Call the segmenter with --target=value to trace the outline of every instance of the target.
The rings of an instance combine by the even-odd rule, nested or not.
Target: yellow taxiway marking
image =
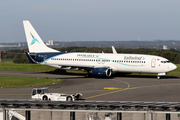
[[[110,87],[104,87],[104,89],[113,90],[118,90],[123,88]]]
[[[165,86],[176,85],[180,85],[180,84],[164,84],[162,85],[154,85],[146,86],[134,87],[126,89],[122,89],[109,92],[101,94],[88,97],[84,98],[85,99],[89,99],[101,96],[110,94],[119,92],[127,90],[130,90],[142,88],[154,87]]]

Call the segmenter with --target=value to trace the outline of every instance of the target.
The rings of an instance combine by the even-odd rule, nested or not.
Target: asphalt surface
[[[48,86],[45,87],[49,87],[49,92],[58,93],[77,93],[79,92],[83,94],[86,101],[146,101],[167,102],[179,102],[180,100],[180,77],[170,77],[166,76],[159,80],[157,80],[156,76],[119,76],[117,75],[113,77],[109,78],[85,78],[83,74],[67,74],[65,73],[61,74],[43,73],[37,72],[33,72],[7,71],[0,71],[0,76],[12,76],[27,77],[46,78],[50,78],[65,79],[65,81],[60,84],[59,84]],[[0,99],[31,99],[31,91],[33,87],[32,85],[31,87],[9,88],[0,88]]]

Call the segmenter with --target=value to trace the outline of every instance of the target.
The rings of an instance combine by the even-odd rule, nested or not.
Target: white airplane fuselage
[[[30,62],[32,62],[46,65],[61,69],[83,70],[86,71],[94,76],[102,76],[110,77],[112,72],[134,73],[157,73],[159,77],[160,76],[165,75],[169,72],[174,70],[178,67],[172,63],[167,59],[162,57],[153,55],[135,54],[117,54],[117,53],[114,47],[112,46],[113,53],[74,53],[70,53],[66,52],[64,53],[48,47],[46,46],[29,21],[23,21],[29,52],[29,53],[25,52]]]
[[[46,58],[49,56],[45,55],[47,56],[42,55],[41,57],[43,57],[44,61],[39,62],[42,64],[43,64],[58,68],[68,69],[72,69],[78,67],[76,68],[83,66],[92,66],[92,68],[104,67],[111,68],[113,72],[125,72],[145,73],[166,73],[176,69],[176,66],[165,58],[158,56],[151,55],[135,54],[124,54],[100,53],[61,53],[58,55],[56,55],[49,58]],[[63,68],[63,66],[67,66],[65,67]]]

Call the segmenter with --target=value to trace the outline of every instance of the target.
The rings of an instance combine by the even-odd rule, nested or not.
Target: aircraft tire
[[[92,77],[92,74],[88,73],[86,73],[85,76],[87,78]]]
[[[48,97],[47,96],[43,96],[43,100],[48,100]]]
[[[67,99],[67,101],[72,101],[72,97],[70,96],[68,96]]]
[[[88,72],[86,75],[85,73],[85,77],[88,78],[89,76]]]

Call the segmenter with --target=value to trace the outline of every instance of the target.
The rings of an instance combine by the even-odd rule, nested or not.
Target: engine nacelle
[[[110,77],[112,72],[110,68],[102,67],[98,68],[96,68],[92,69],[92,74],[93,76],[102,77]]]

